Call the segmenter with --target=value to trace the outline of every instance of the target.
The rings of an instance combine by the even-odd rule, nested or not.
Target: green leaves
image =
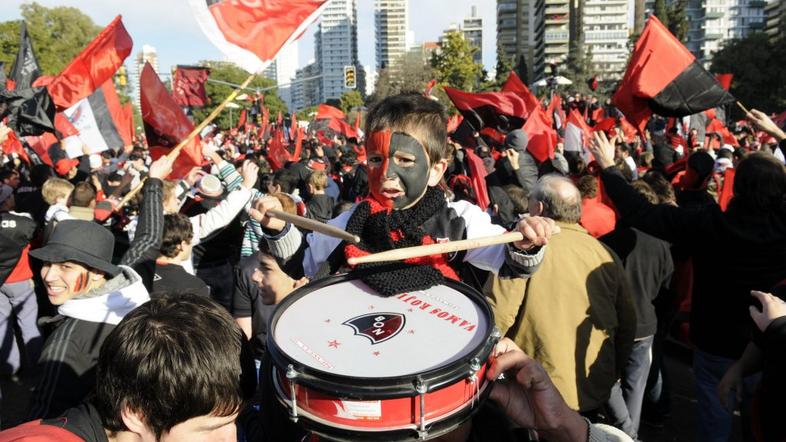
[[[458,32],[449,32],[442,41],[441,48],[432,55],[431,64],[435,71],[436,77],[439,82],[464,91],[474,91],[480,83],[483,65],[473,61],[473,55],[477,50]]]

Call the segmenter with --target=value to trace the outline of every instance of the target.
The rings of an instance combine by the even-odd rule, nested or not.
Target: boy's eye
[[[371,156],[373,157],[369,157],[367,160],[369,164],[378,165],[382,163],[382,158],[378,156]]]

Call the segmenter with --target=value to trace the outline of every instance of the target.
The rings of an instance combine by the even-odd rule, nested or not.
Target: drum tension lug
[[[291,420],[296,423],[298,420],[297,402],[296,391],[296,379],[298,374],[291,363],[287,367],[286,376],[289,382],[290,386],[291,403],[290,416]]]
[[[420,411],[418,433],[418,437],[425,440],[428,436],[428,432],[425,427],[425,396],[428,389],[424,382],[420,379],[418,379],[415,386],[416,391],[419,395],[420,403]]]

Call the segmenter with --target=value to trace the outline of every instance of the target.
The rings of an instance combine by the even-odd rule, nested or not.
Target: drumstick
[[[748,108],[747,110],[744,105],[738,101],[736,101],[736,103],[746,115],[749,114]]]
[[[345,240],[355,244],[360,243],[360,238],[334,226],[311,219],[277,210],[268,210],[265,213],[273,217],[290,223],[298,227],[317,232],[330,236]]]
[[[347,262],[351,265],[389,261],[397,261],[431,255],[436,255],[466,250],[488,246],[520,241],[524,239],[523,235],[519,232],[509,232],[504,234],[450,242],[418,246],[390,250],[360,257],[350,257]]]

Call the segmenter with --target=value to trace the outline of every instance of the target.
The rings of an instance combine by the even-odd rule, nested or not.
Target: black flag
[[[11,70],[10,76],[13,81],[16,89],[25,89],[30,88],[33,82],[42,74],[36,57],[34,53],[33,46],[26,28],[26,23],[22,20],[21,29],[19,50]]]
[[[8,125],[20,136],[26,136],[30,135],[37,136],[47,132],[54,132],[55,108],[54,103],[45,87],[9,90],[0,92],[0,120],[9,115]]]

